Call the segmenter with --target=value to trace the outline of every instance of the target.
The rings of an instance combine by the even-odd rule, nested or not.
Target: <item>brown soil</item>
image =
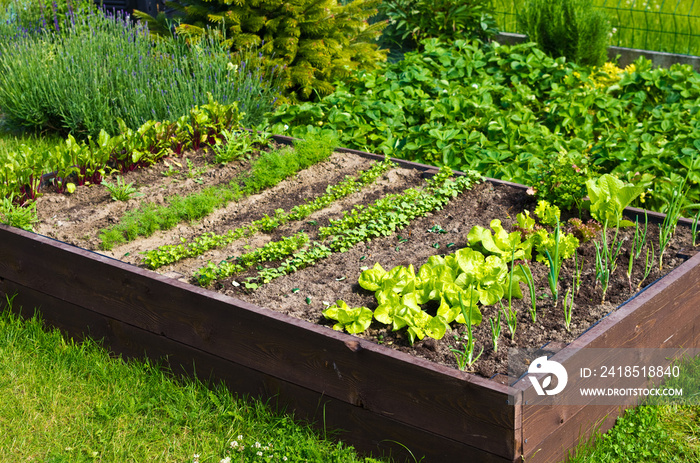
[[[351,306],[377,307],[373,295],[356,284],[361,271],[378,261],[386,271],[397,265],[413,264],[416,270],[432,255],[451,253],[467,245],[466,235],[475,224],[488,228],[491,219],[499,218],[508,230],[518,212],[535,209],[535,200],[520,188],[483,182],[454,199],[443,209],[415,221],[395,235],[359,244],[345,253],[337,253],[314,266],[277,279],[254,291],[244,290],[244,281],[255,273],[250,272],[216,283],[213,290],[314,323],[333,326],[322,314],[326,306],[341,298]],[[580,289],[575,295],[570,330],[565,328],[562,307],[563,296],[572,285],[573,260],[565,261],[560,277],[560,297],[557,307],[553,303],[547,281],[547,267],[534,261],[531,265],[537,291],[537,322],[533,323],[528,308],[532,306],[527,288],[523,285],[524,299],[512,301],[518,312],[518,323],[514,342],[503,320],[497,353],[493,347],[488,319],[497,315],[497,307],[482,307],[483,322],[474,328],[477,349],[484,348],[483,355],[470,370],[485,377],[507,373],[507,353],[509,347],[539,347],[551,342],[567,344],[636,293],[644,272],[644,257],[635,261],[631,290],[626,274],[630,241],[634,228],[621,229],[622,252],[603,305],[600,285],[595,285],[595,250],[591,241],[581,246],[577,253],[584,262]],[[91,250],[99,250],[99,230],[118,221],[123,213],[147,201],[163,203],[169,195],[193,192],[207,185],[225,182],[249,166],[249,162],[232,163],[225,166],[212,165],[211,154],[201,151],[123,175],[126,182],[133,182],[141,195],[126,202],[112,201],[104,186],[80,186],[72,196],[46,191],[37,201],[40,222],[34,227],[36,232]],[[370,166],[372,162],[356,155],[335,153],[330,160],[310,168],[266,191],[219,210],[198,222],[187,223],[102,253],[139,266],[142,252],[166,244],[178,244],[182,238],[189,240],[207,231],[221,233],[272,213],[279,208],[288,210],[294,205],[323,194],[327,186]],[[218,262],[303,229],[313,238],[318,229],[357,204],[369,204],[381,196],[423,184],[422,173],[412,169],[396,168],[362,191],[336,203],[300,222],[287,224],[269,235],[260,234],[198,257],[160,268],[158,272],[184,281],[208,261]],[[461,324],[438,341],[427,338],[410,347],[405,331],[394,332],[374,321],[369,330],[359,336],[442,364],[457,368],[452,348],[462,349],[466,329]],[[657,264],[642,284],[651,283],[684,261],[698,250],[690,248],[691,238],[689,229],[680,226],[664,256],[664,271],[660,272]],[[650,224],[647,236],[658,244],[658,226]],[[428,230],[439,224],[447,233],[433,233]]]

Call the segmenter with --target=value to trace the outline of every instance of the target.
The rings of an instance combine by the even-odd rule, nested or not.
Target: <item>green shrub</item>
[[[581,65],[589,65],[600,66],[607,60],[607,48],[611,32],[611,25],[605,13],[600,10],[592,8],[590,0],[528,0],[518,16],[519,28],[525,32],[531,41],[537,42],[542,50],[554,57],[565,56],[568,60],[573,61]]]
[[[588,148],[585,141],[581,139],[574,139],[570,145],[571,151],[562,150],[558,152],[553,152],[544,158],[543,163],[538,170],[534,183],[536,197],[541,200],[545,200],[566,209],[571,209],[575,207],[580,210],[586,192],[585,187],[586,180],[597,177],[597,167],[593,166],[587,152]]]
[[[204,33],[207,26],[215,26],[222,30],[232,50],[240,50],[252,46],[259,46],[262,52],[283,68],[283,81],[286,95],[291,101],[312,99],[332,93],[334,81],[349,76],[353,70],[376,68],[377,64],[385,59],[385,52],[379,51],[375,41],[385,23],[368,24],[367,19],[375,13],[380,0],[356,0],[346,5],[339,5],[336,0],[256,0],[250,1],[212,0],[175,0],[167,3],[181,12],[180,22],[177,31],[195,37]],[[163,31],[163,22],[137,11],[137,16],[147,21],[152,30]]]
[[[494,35],[496,31],[490,0],[386,0],[379,7],[380,14],[388,18],[388,25],[382,33],[383,42],[403,47],[416,48],[422,39],[429,38],[437,38],[446,41],[475,38],[485,39]]]
[[[135,25],[124,16],[106,16],[99,12],[75,14],[74,22],[60,33],[49,30],[38,33],[25,33],[16,28],[18,34],[9,41],[0,41],[0,105],[9,125],[73,133],[77,136],[97,135],[102,128],[112,135],[121,132],[117,120],[122,119],[128,128],[136,129],[148,120],[176,120],[195,106],[207,104],[209,92],[215,101],[225,104],[236,102],[243,115],[242,125],[255,126],[265,112],[271,110],[277,94],[274,75],[265,72],[267,68],[254,50],[232,54],[210,35],[192,46],[182,37],[154,42],[144,25]]]

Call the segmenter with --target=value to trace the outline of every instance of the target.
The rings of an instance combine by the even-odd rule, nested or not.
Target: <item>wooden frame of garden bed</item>
[[[441,461],[515,462],[520,461],[557,462],[593,429],[607,430],[623,408],[618,406],[531,406],[523,403],[523,394],[531,385],[523,379],[511,386],[438,365],[332,329],[300,320],[39,235],[0,225],[0,295],[16,295],[13,306],[27,317],[37,308],[44,320],[74,336],[102,339],[113,352],[131,357],[167,358],[173,370],[225,381],[232,391],[268,399],[301,417],[336,432],[335,436],[368,453],[407,457],[406,448],[426,462]],[[700,253],[605,318],[572,343],[570,347],[699,347],[696,310],[700,303]],[[434,167],[398,160],[401,165],[434,172]],[[569,354],[566,347],[554,357],[566,365]],[[382,157],[352,150],[339,149],[375,159]],[[290,138],[276,137],[278,142],[289,143]]]

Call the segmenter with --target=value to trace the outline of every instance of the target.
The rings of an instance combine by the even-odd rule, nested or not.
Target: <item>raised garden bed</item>
[[[19,295],[15,299],[26,311],[38,306],[46,320],[74,334],[104,337],[112,350],[130,355],[167,356],[171,364],[205,377],[213,376],[226,380],[234,391],[269,397],[328,428],[344,430],[338,436],[364,451],[402,453],[404,444],[417,456],[426,455],[426,461],[472,459],[479,461],[558,461],[593,427],[609,428],[620,411],[619,406],[530,406],[522,401],[531,385],[527,379],[518,381],[500,375],[489,379],[357,337],[348,335],[241,300],[245,293],[231,297],[39,235],[2,227],[0,233],[0,292]],[[556,355],[565,365],[571,355],[566,349],[582,347],[698,347],[694,309],[700,301],[700,258],[696,254],[639,295],[589,329]],[[435,168],[398,161],[405,167],[433,173]],[[341,275],[352,281],[359,273],[359,265],[354,265],[356,274]],[[352,152],[366,158],[381,159],[365,153]],[[290,141],[279,136],[278,143]],[[494,188],[521,188],[507,185]]]

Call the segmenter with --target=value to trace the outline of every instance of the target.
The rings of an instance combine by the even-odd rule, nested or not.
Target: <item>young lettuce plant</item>
[[[605,298],[610,278],[615,269],[622,244],[618,239],[619,227],[624,226],[633,226],[633,223],[622,219],[624,209],[644,190],[644,186],[626,183],[609,174],[605,174],[597,179],[589,179],[586,183],[590,204],[591,216],[603,224],[601,243],[595,242],[596,252],[596,280],[601,282],[602,290],[602,302]],[[615,224],[615,231],[612,241],[608,243],[607,230],[610,224]]]
[[[322,312],[325,318],[338,321],[332,328],[338,331],[346,330],[349,334],[355,334],[363,332],[370,326],[373,316],[372,311],[366,307],[349,308],[343,300],[338,300],[337,302],[326,309]]]

